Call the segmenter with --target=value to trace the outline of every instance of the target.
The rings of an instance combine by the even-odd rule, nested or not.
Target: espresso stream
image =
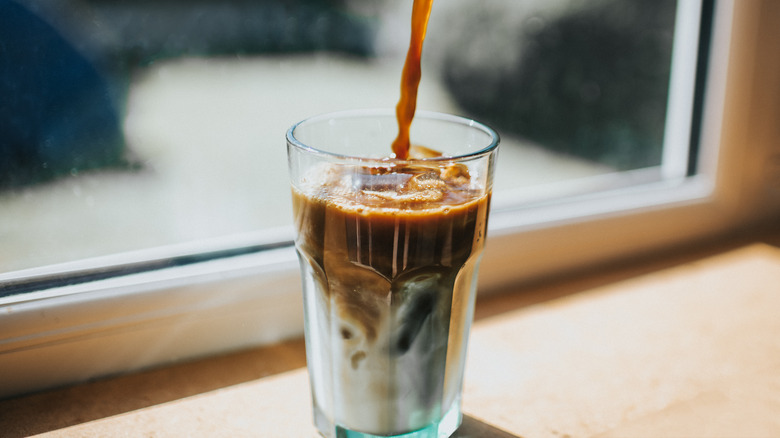
[[[413,6],[410,43],[402,73],[401,90],[401,96],[396,108],[396,114],[398,121],[399,133],[392,145],[392,151],[397,159],[408,159],[410,146],[409,131],[416,109],[417,93],[421,75],[421,60],[423,44],[432,7],[433,0],[415,0]]]

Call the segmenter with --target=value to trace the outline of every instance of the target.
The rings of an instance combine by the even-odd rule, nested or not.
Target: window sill
[[[302,328],[301,295],[295,287],[299,285],[297,260],[292,248],[286,247],[251,254],[115,277],[26,294],[22,298],[11,296],[7,304],[0,300],[3,317],[0,323],[0,375],[13,376],[13,379],[0,379],[0,398],[155,366],[272,343],[300,335]]]
[[[772,285],[780,284],[780,234],[774,229],[767,239],[739,239],[638,264],[625,266],[480,299],[470,345],[464,397],[465,422],[459,436],[511,437],[516,436],[663,436],[671,433],[695,436],[736,435],[778,436],[780,429],[775,413],[780,409],[779,374],[780,352],[774,334],[780,330],[774,310],[780,306],[780,296]],[[274,436],[313,436],[303,342],[298,340],[8,400],[0,401],[0,429],[9,437],[49,432],[62,436],[122,436],[132,430],[135,435],[174,436],[239,436],[267,432]],[[700,417],[716,422],[703,424]]]

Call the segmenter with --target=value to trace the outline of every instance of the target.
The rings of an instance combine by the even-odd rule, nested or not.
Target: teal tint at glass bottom
[[[335,438],[448,438],[455,432],[462,422],[462,416],[459,403],[454,403],[452,408],[444,415],[440,421],[432,424],[422,429],[398,435],[392,435],[388,436],[382,435],[376,435],[345,429],[339,426],[335,426],[335,435],[323,434],[326,436],[335,436]]]

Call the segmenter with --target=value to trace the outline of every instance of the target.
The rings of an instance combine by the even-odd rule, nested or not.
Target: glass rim
[[[295,138],[295,130],[305,124],[334,119],[369,117],[396,117],[395,110],[387,108],[379,108],[377,109],[360,109],[329,112],[304,119],[294,124],[287,130],[286,137],[288,144],[298,149],[314,154],[342,160],[367,161],[389,163],[404,163],[418,161],[436,162],[459,161],[472,159],[487,155],[496,150],[500,141],[500,136],[495,130],[483,123],[470,118],[446,113],[424,110],[416,110],[413,122],[419,117],[430,120],[448,122],[462,126],[474,128],[488,135],[492,139],[488,145],[472,152],[451,156],[444,155],[437,157],[414,159],[400,159],[388,156],[380,158],[341,154],[322,150],[306,144]],[[390,151],[390,144],[387,149]]]

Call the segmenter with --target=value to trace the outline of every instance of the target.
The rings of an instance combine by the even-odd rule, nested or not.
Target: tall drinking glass
[[[412,160],[387,159],[398,127],[393,110],[337,112],[308,119],[289,128],[287,139],[297,248],[303,280],[306,351],[312,394],[315,425],[325,437],[449,437],[461,423],[460,403],[467,339],[473,315],[478,267],[485,241],[494,164],[499,138],[493,130],[473,120],[443,114],[418,112],[411,127]]]

